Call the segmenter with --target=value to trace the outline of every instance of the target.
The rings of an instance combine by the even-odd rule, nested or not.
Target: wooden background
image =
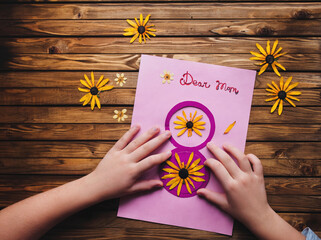
[[[321,4],[316,1],[284,1],[273,2],[236,0],[200,1],[136,1],[125,2],[117,0],[99,1],[37,0],[6,1],[0,0],[0,208],[20,200],[77,178],[90,172],[113,144],[129,128],[134,98],[140,57],[142,53],[160,56],[249,69],[259,70],[249,59],[251,51],[256,51],[255,42],[266,45],[266,41],[278,39],[284,50],[290,52],[279,60],[287,69],[282,75],[286,77],[293,76],[294,82],[300,82],[298,88],[302,93],[297,109],[286,105],[283,115],[270,114],[271,103],[266,103],[266,83],[279,78],[270,70],[257,78],[255,88],[246,148],[247,153],[255,153],[263,162],[269,203],[282,217],[300,231],[307,225],[321,236],[321,154],[321,107],[320,103],[321,75]],[[115,217],[119,200],[110,200],[85,210],[69,218],[47,233],[43,239],[201,239],[256,239],[240,223],[236,222],[232,238],[208,232],[124,219]],[[102,74],[111,79],[118,73],[124,72],[129,79],[122,89],[118,87],[101,95],[102,109],[93,111],[88,107],[82,107],[79,101],[83,93],[78,92],[79,80],[85,73],[89,74],[91,70],[95,70],[95,76]],[[150,23],[155,24],[158,36],[144,44],[129,44],[130,37],[122,37],[123,29],[129,27],[125,19],[138,17],[140,13],[151,14]],[[112,118],[114,109],[128,108],[129,119],[120,124]]]

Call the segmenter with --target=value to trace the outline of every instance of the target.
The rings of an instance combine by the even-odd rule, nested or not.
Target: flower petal
[[[269,64],[267,62],[266,64],[262,66],[258,74],[259,75],[261,75],[263,72],[264,74],[264,72],[267,68]]]
[[[193,127],[193,131],[200,136],[202,136],[202,134],[197,128]]]
[[[94,110],[95,104],[95,98],[93,97],[91,101],[91,110]]]
[[[276,93],[278,93],[279,90],[275,88],[275,87],[268,83],[266,84]]]
[[[185,133],[185,132],[187,129],[188,128],[184,128],[184,129],[180,131],[177,135],[178,137]]]
[[[174,178],[167,183],[166,186],[167,186],[171,185],[169,189],[170,190],[171,190],[177,186],[180,181],[180,177],[175,177],[177,178]]]
[[[178,125],[180,126],[175,126],[174,129],[182,129],[187,127],[184,125]]]
[[[205,180],[205,179],[198,177],[190,176],[191,179],[197,182],[204,182]]]
[[[278,110],[278,115],[281,115],[283,110],[283,101],[281,98]]]
[[[182,112],[184,117],[187,123],[188,120],[185,112],[183,110]]]
[[[83,92],[87,92],[87,93],[91,91],[88,89],[78,88],[79,91]]]
[[[169,173],[178,173],[178,170],[177,170],[170,168],[163,168],[162,170]]]
[[[100,110],[101,108],[101,106],[100,101],[97,96],[97,95],[92,96],[94,97],[97,105]]]
[[[182,168],[182,164],[180,160],[179,156],[176,152],[175,154],[175,158],[177,162],[179,167]]]
[[[193,183],[189,177],[186,178],[190,185],[195,189],[195,187]]]
[[[266,50],[268,55],[270,55],[270,42],[268,39],[267,44]]]
[[[281,47],[273,54],[274,58],[283,48]]]
[[[196,159],[189,168],[186,169],[188,170],[193,170],[193,168],[199,164],[200,160],[200,158],[198,159]]]
[[[143,25],[143,16],[144,15],[140,14],[140,25]]]
[[[287,95],[301,95],[301,92],[299,91],[290,91],[292,92],[288,92]]]
[[[135,32],[127,32],[122,34],[124,35],[122,36],[131,36],[137,33]]]
[[[290,76],[287,80],[284,85],[284,91],[286,91],[288,86],[289,86],[290,83],[292,79],[292,76]]]
[[[137,25],[132,21],[128,19],[127,20],[128,25],[129,24],[136,29],[137,27]]]
[[[184,182],[189,193],[192,194],[190,187],[186,179],[184,179]]]
[[[294,88],[300,83],[298,82],[296,83],[294,83],[289,86],[286,90],[285,92],[288,92]]]
[[[275,65],[276,62],[273,62],[272,64],[272,68],[277,75],[280,76],[281,76]]]
[[[114,88],[114,86],[107,86],[100,88],[97,90],[101,91],[105,91],[110,90]]]
[[[275,91],[276,90],[268,89],[264,89],[267,91],[272,93],[277,94]]]
[[[183,179],[181,179],[178,186],[177,192],[177,196],[181,195],[180,194],[183,181]]]
[[[298,101],[299,101],[301,100],[297,98],[289,95],[287,97],[290,99]]]
[[[260,44],[256,43],[256,46],[264,56],[267,56],[267,53],[266,52]]]
[[[179,171],[180,170],[179,167],[178,167],[173,163],[170,161],[166,161],[166,165],[167,164],[174,169],[178,170]]]
[[[204,176],[205,174],[201,172],[193,172],[189,174],[192,174],[190,175],[199,176]]]
[[[280,89],[278,85],[273,81],[272,82],[273,86],[278,90],[276,91],[280,91]]]
[[[284,98],[294,107],[296,107],[296,106],[288,97]]]
[[[99,85],[102,80],[103,80],[104,76],[105,75],[101,75],[96,85],[97,89]]]
[[[86,74],[84,74],[84,77],[86,81],[90,87],[90,88],[93,87],[93,86],[90,81]]]
[[[263,61],[265,58],[265,56],[259,53],[258,53],[251,51],[250,53],[255,56],[259,58],[262,58]]]
[[[188,168],[190,164],[194,157],[194,152],[192,152],[189,157],[189,159],[186,165],[186,168]]]
[[[265,60],[265,57],[261,58],[262,57],[251,57],[250,60]]]
[[[130,43],[132,43],[136,40],[139,35],[139,33],[136,33],[132,38],[130,41]]]
[[[173,178],[177,177],[177,174],[169,174],[165,175],[162,177],[160,178],[163,179]]]
[[[143,35],[139,34],[139,43],[142,43],[142,36]]]
[[[89,92],[89,94],[86,100],[84,101],[83,106],[87,105],[90,101],[92,97],[92,96]]]
[[[149,14],[148,14],[145,19],[143,23],[143,26],[145,26],[149,20],[149,19],[151,15]]]
[[[109,81],[109,79],[107,78],[105,79],[101,82],[99,82],[101,83],[96,85],[98,89],[99,88],[102,87],[108,83]]]
[[[91,74],[92,86],[95,86],[94,81],[94,72],[92,70]]]
[[[82,102],[86,100],[89,95],[92,95],[89,93],[85,94],[80,100],[80,102]]]
[[[203,118],[203,115],[200,115],[196,117],[193,121],[193,123],[197,123],[196,122]]]
[[[271,113],[273,113],[277,107],[280,101],[280,99],[278,99],[274,104],[271,109]]]
[[[90,86],[89,85],[89,84],[83,80],[80,80],[81,84],[90,89],[92,87]]]
[[[287,52],[282,52],[284,53],[281,53],[275,56],[274,58],[278,58],[282,56],[283,55],[287,54]]]
[[[280,90],[283,90],[283,84],[284,86],[283,81],[283,77],[281,77],[280,80]]]
[[[278,44],[278,40],[276,40],[273,45],[271,52],[271,55],[273,55]]]
[[[278,96],[264,100],[267,102],[272,101],[278,99]]]
[[[198,171],[204,167],[204,165],[200,165],[196,166],[188,172],[193,173],[197,171]]]
[[[286,70],[283,65],[282,65],[279,63],[275,61],[274,64],[275,62],[276,66],[280,67],[282,70],[286,71]]]
[[[176,115],[177,119],[181,120],[182,122],[187,123],[187,121],[183,118],[181,116],[177,115],[177,117]]]

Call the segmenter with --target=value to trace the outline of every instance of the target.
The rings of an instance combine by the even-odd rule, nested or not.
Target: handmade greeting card
[[[231,235],[233,227],[233,219],[228,215],[205,200],[197,196],[196,191],[201,188],[206,188],[218,192],[223,192],[222,187],[213,174],[204,165],[204,160],[214,156],[206,149],[206,144],[211,141],[220,147],[224,143],[229,143],[244,151],[256,72],[254,71],[165,58],[142,55],[141,60],[132,123],[141,125],[141,133],[156,125],[160,127],[162,131],[169,130],[173,133],[170,140],[155,153],[171,150],[173,155],[163,164],[148,171],[142,178],[149,179],[161,179],[165,185],[162,189],[121,198],[118,214],[119,217],[123,217],[215,232]]]

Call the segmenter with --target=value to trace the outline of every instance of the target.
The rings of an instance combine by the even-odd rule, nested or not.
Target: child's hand
[[[117,197],[139,191],[149,190],[155,187],[159,187],[164,186],[160,180],[148,180],[138,181],[139,178],[143,172],[155,166],[160,164],[171,156],[171,151],[161,153],[146,157],[152,152],[168,140],[171,135],[172,134],[168,131],[156,136],[160,131],[158,127],[154,127],[132,141],[133,137],[137,134],[140,128],[139,126],[134,126],[127,132],[121,138],[105,156],[94,171],[87,176],[92,186],[91,192],[95,195],[96,199],[103,200]]]
[[[225,191],[225,194],[215,192],[205,189],[200,189],[197,193],[220,207],[220,208],[236,218],[240,221],[247,225],[254,223],[254,224],[258,224],[266,215],[270,213],[271,209],[267,201],[263,173],[263,168],[259,159],[254,154],[245,155],[240,151],[234,147],[226,145],[223,147],[225,151],[211,143],[206,146],[213,153],[217,160],[213,159],[207,159],[205,163],[214,173],[217,178],[221,183]],[[238,161],[239,166],[233,161],[232,156]]]

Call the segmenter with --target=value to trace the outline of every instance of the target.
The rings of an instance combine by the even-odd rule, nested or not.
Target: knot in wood
[[[293,18],[299,20],[301,20],[310,19],[312,15],[308,10],[304,9],[297,11],[293,14]]]
[[[259,28],[257,31],[257,35],[266,36],[273,35],[275,31],[269,26],[264,26],[266,27]]]
[[[53,46],[49,48],[49,54],[56,54],[60,52],[58,48],[55,46]]]
[[[316,176],[317,174],[315,167],[311,166],[303,165],[304,166],[300,166],[300,170],[303,175],[306,176]]]

